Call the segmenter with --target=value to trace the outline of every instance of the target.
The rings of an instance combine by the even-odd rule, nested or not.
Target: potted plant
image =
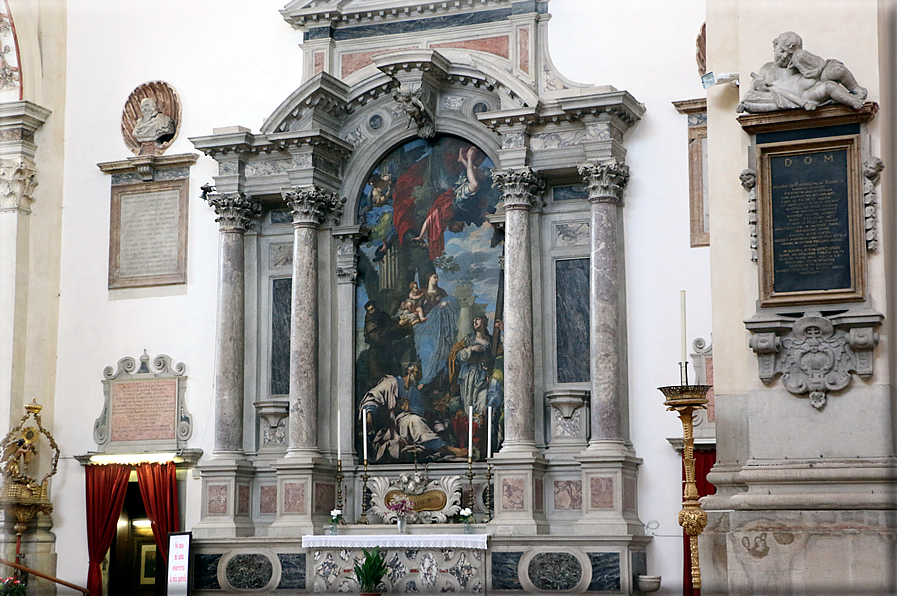
[[[370,551],[363,549],[364,555],[364,560],[360,566],[357,562],[354,566],[354,571],[360,587],[360,592],[362,596],[379,596],[379,584],[387,571],[387,567],[385,557],[381,555],[379,546],[376,546]]]
[[[4,579],[0,585],[0,595],[7,596],[25,596],[28,585],[13,576],[11,576]]]

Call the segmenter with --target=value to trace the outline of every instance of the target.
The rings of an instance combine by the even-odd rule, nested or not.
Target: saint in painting
[[[361,457],[364,421],[367,426],[368,456],[370,463],[421,462],[486,457],[488,407],[493,409],[492,449],[497,451],[503,425],[503,354],[501,341],[502,281],[499,263],[500,237],[486,219],[499,208],[500,194],[492,187],[491,160],[477,146],[456,137],[444,136],[433,139],[408,141],[385,156],[371,172],[358,204],[357,221],[371,230],[359,253],[356,324],[357,330],[356,387],[358,452]],[[469,406],[473,406],[474,445],[468,445]]]

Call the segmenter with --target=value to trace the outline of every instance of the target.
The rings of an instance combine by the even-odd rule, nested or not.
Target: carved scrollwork
[[[404,475],[396,480],[383,477],[372,477],[372,487],[371,508],[373,513],[383,518],[386,523],[396,522],[397,514],[388,508],[388,500],[399,494],[409,497],[416,509],[408,516],[409,523],[445,523],[460,511],[461,491],[462,484],[460,476],[443,476],[436,480],[431,481],[424,475],[417,473],[413,475]]]
[[[290,207],[294,225],[311,226],[316,227],[322,223],[328,215],[332,216],[335,224],[339,222],[346,199],[340,197],[334,193],[326,191],[316,186],[297,188],[282,193],[284,199]]]
[[[201,198],[208,202],[209,206],[213,208],[216,214],[216,221],[222,231],[245,231],[250,225],[253,219],[258,217],[261,212],[261,206],[258,201],[239,192],[226,194],[218,193],[214,186],[206,184],[201,187],[202,192]]]
[[[739,176],[741,184],[745,191],[748,192],[748,221],[750,236],[751,261],[758,262],[757,218],[756,183],[756,172],[749,168],[742,171]]]
[[[0,160],[0,209],[20,209],[24,212],[30,213],[30,206],[34,200],[33,193],[37,185],[36,179],[36,166],[28,159],[21,156],[15,159],[7,160]]]
[[[866,243],[868,251],[872,251],[877,249],[877,225],[876,214],[877,197],[876,186],[880,179],[880,175],[884,168],[884,165],[881,159],[877,157],[869,157],[864,161],[863,168],[864,179],[863,184],[864,206],[865,232]]]
[[[540,201],[545,189],[545,181],[534,173],[529,167],[516,169],[498,170],[492,170],[493,186],[501,191],[505,209],[530,209]]]
[[[615,159],[608,162],[596,164],[583,164],[578,166],[578,170],[588,188],[590,202],[598,202],[622,204],[624,190],[628,183],[630,176],[630,168],[621,161]]]

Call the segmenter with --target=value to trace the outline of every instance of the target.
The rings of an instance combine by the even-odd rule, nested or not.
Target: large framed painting
[[[370,174],[358,203],[357,221],[371,230],[360,251],[356,301],[356,446],[361,458],[366,437],[369,463],[421,462],[484,459],[490,442],[495,452],[502,438],[503,387],[501,235],[488,221],[488,216],[501,209],[500,193],[492,187],[491,169],[494,164],[480,148],[460,138],[443,136],[428,140],[413,140],[397,147],[380,160]],[[473,410],[473,441],[470,445],[471,406]],[[488,429],[491,410],[493,425]]]

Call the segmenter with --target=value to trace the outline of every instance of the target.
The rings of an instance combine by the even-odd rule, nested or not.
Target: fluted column
[[[588,187],[591,210],[590,310],[591,434],[589,448],[594,449],[603,441],[624,441],[622,386],[623,364],[622,360],[624,348],[621,344],[621,319],[618,232],[620,211],[623,204],[623,191],[629,179],[629,167],[615,160],[606,163],[581,165],[579,171]]]
[[[336,195],[313,186],[283,192],[283,196],[291,210],[294,230],[291,309],[289,417],[289,443],[287,457],[303,455],[314,456],[319,453],[317,438],[317,379],[318,369],[317,356],[318,344],[317,321],[318,317],[317,240],[317,230],[328,214],[340,214],[343,201]]]
[[[243,453],[244,351],[245,301],[244,235],[252,220],[260,214],[260,206],[257,201],[238,192],[226,194],[218,193],[208,186],[203,188],[202,198],[214,209],[220,232],[219,247],[218,301],[216,318],[215,373],[215,453]]]
[[[531,245],[529,215],[544,189],[544,183],[528,167],[513,170],[495,171],[493,175],[494,185],[501,190],[505,209],[505,285],[504,324],[505,436],[502,451],[531,451],[535,449],[534,417],[534,379]]]

